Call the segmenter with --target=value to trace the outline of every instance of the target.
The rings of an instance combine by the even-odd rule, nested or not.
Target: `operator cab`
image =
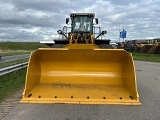
[[[88,33],[93,34],[93,21],[95,14],[91,13],[72,13],[70,14],[71,22],[71,33]],[[66,21],[67,25],[69,21],[69,18],[67,18]],[[97,23],[96,21],[97,25],[98,23],[98,19],[96,18]]]

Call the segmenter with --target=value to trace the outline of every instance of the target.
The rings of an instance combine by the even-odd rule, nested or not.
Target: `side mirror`
[[[97,25],[98,23],[98,18],[95,18],[95,21]]]
[[[58,30],[57,33],[61,35],[62,35],[63,32],[60,30]]]
[[[70,23],[69,22],[69,18],[66,18],[66,24]]]
[[[102,34],[103,35],[107,33],[107,31],[102,31],[101,35]]]
[[[62,30],[58,30],[57,33],[64,36],[68,39],[68,37],[64,34],[66,33],[62,32]]]

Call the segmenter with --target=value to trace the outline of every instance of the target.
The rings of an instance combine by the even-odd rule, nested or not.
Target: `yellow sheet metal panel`
[[[131,54],[130,54],[123,50],[116,49],[99,49],[96,45],[78,44],[71,44],[73,45],[68,45],[63,48],[47,48],[39,49],[33,53],[30,58],[26,80],[26,86],[23,95],[22,102],[39,103],[72,103],[95,104],[131,104],[140,104],[137,90],[133,60]]]
[[[41,64],[37,57],[35,53],[31,53],[29,61],[26,75],[26,78],[25,91],[23,92],[27,93],[33,89],[37,84],[39,84],[41,73],[41,65],[39,64]]]
[[[137,88],[136,77],[134,65],[132,55],[131,54],[127,54],[129,55],[126,57],[126,61],[125,59],[122,69],[123,67],[122,72],[122,78],[123,82],[127,89],[128,89],[132,92],[132,96],[134,96],[134,98],[137,98]]]

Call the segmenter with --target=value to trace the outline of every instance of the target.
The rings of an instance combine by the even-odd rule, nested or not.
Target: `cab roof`
[[[77,16],[84,16],[82,15],[86,16],[89,16],[94,17],[96,15],[93,13],[70,13],[70,17]]]

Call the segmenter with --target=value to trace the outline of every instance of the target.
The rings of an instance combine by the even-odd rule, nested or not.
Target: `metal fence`
[[[24,68],[28,66],[28,62],[24,62],[26,63],[22,63],[14,65],[0,69],[0,76],[13,72],[20,69]]]

